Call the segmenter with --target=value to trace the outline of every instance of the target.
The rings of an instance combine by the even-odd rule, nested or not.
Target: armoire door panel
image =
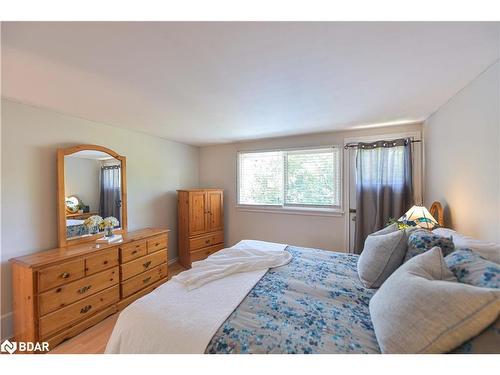
[[[190,235],[196,235],[201,234],[207,232],[207,211],[206,192],[193,192],[189,194],[190,205],[189,203],[189,231]]]
[[[218,231],[223,229],[223,195],[222,191],[207,191],[208,209],[208,231]]]

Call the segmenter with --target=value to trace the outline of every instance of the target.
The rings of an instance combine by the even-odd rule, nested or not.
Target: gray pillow
[[[445,257],[445,261],[448,267],[457,278],[459,282],[480,287],[500,289],[500,265],[484,258],[474,251],[465,248],[456,250]],[[487,354],[493,353],[500,354],[500,317],[497,321],[488,327],[477,336],[466,342],[452,352],[456,353],[464,353]]]
[[[458,283],[446,265],[440,248],[436,247],[409,260],[392,274],[370,300],[369,307],[376,336],[380,347],[383,353],[441,353],[448,352],[482,331],[498,318],[500,310],[500,294],[495,290]]]
[[[379,235],[386,234],[394,232],[398,230],[398,225],[397,223],[393,223],[383,228],[378,231],[371,234],[369,235]]]
[[[357,268],[359,277],[363,284],[368,288],[377,288],[401,265],[406,252],[406,238],[405,231],[397,229],[397,224],[393,224],[395,227],[390,226],[372,234],[366,238],[364,248],[358,259]]]
[[[452,351],[453,353],[462,354],[500,354],[500,316],[493,324],[489,326],[483,331],[480,334],[469,340]]]

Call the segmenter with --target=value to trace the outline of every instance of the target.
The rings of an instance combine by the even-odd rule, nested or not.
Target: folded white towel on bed
[[[292,258],[291,254],[284,250],[248,248],[226,248],[212,255],[206,259],[192,264],[192,268],[172,278],[172,279],[185,285],[188,290],[192,290],[198,288],[207,283],[236,273],[254,271],[278,267],[289,263]]]

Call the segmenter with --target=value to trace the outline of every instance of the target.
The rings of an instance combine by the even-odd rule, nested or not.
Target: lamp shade
[[[409,224],[411,224],[427,229],[431,229],[435,227],[438,223],[432,215],[428,211],[425,206],[415,205],[407,211],[400,220]]]

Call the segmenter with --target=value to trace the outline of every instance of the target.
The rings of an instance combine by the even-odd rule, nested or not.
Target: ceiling
[[[4,23],[2,27],[2,96],[26,103],[55,110],[97,122],[134,130],[194,145],[201,145],[352,128],[367,125],[419,121],[425,119],[499,57],[499,23],[444,23],[292,22],[189,22],[68,22]]]

